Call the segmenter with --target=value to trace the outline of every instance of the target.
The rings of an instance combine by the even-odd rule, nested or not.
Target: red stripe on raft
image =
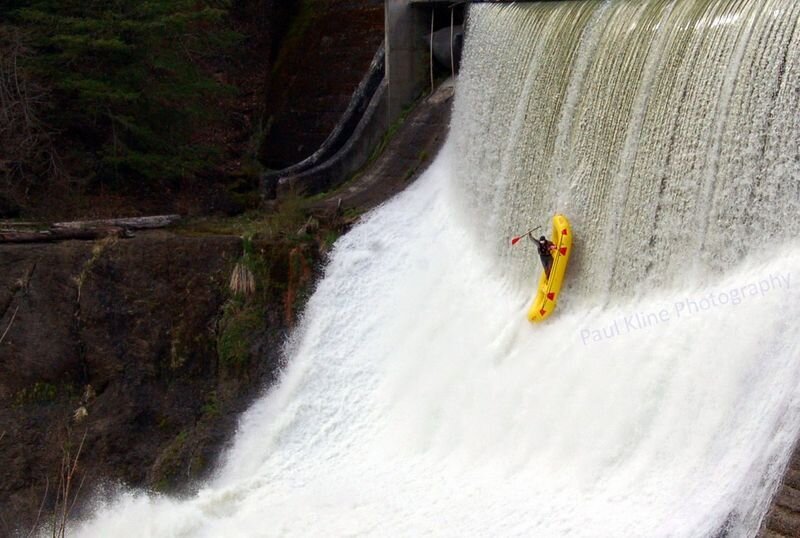
[[[566,255],[567,252],[567,248],[565,247],[561,247],[560,252],[561,255]]]
[[[555,293],[551,292],[547,294],[547,298],[552,301],[555,297]]]
[[[562,235],[568,235],[568,233],[567,229],[563,229],[562,231]]]
[[[544,309],[542,309],[539,311],[540,315],[544,316],[546,312],[546,310]]]

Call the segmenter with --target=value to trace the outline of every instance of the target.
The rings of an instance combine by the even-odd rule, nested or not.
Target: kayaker
[[[533,237],[532,232],[527,235],[537,246],[538,251],[547,279],[549,276],[553,261],[553,253],[556,249],[555,244],[548,240],[545,236],[541,236],[538,240]]]

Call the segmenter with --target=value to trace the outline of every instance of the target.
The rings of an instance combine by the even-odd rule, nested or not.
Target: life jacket
[[[539,241],[537,240],[539,256],[543,256],[550,257],[552,256],[550,247],[552,244],[549,240]]]

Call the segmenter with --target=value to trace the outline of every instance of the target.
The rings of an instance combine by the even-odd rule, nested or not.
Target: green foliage
[[[6,7],[0,7],[0,18],[8,17],[29,33],[35,52],[26,67],[50,88],[53,100],[44,120],[59,132],[68,149],[70,162],[82,164],[78,173],[85,180],[128,185],[132,182],[149,185],[162,180],[173,181],[193,175],[214,162],[215,153],[194,143],[191,138],[197,127],[213,120],[213,99],[231,90],[212,78],[203,66],[219,56],[240,38],[227,28],[228,2],[220,0],[150,0],[143,2],[122,2],[118,0],[19,0]]]
[[[15,396],[14,400],[16,405],[22,405],[32,403],[42,404],[54,402],[58,395],[58,391],[55,385],[44,382],[36,382],[30,387],[20,390]]]
[[[238,366],[246,364],[250,359],[251,336],[263,330],[265,322],[261,309],[255,304],[250,304],[243,300],[234,298],[226,303],[220,325],[220,331],[217,343],[217,350],[220,361],[224,366]]]
[[[326,230],[322,238],[322,244],[325,250],[330,250],[335,242],[341,237],[341,230]]]
[[[154,471],[153,488],[157,491],[162,492],[166,492],[170,491],[181,471],[183,457],[186,451],[189,438],[188,434],[184,429],[176,435],[162,451],[159,457],[159,462]]]
[[[306,243],[313,239],[306,234],[297,234],[309,217],[308,199],[295,195],[288,195],[281,200],[279,205],[269,212],[261,210],[247,212],[234,218],[204,218],[196,220],[185,220],[179,229],[188,234],[208,234],[237,235],[247,238],[256,238],[268,240],[284,240],[295,243]]]
[[[203,406],[202,409],[203,414],[210,417],[214,417],[220,415],[220,406],[218,398],[216,391],[211,391],[208,396],[208,397]]]

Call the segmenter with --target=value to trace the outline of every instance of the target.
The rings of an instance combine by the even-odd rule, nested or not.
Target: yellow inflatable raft
[[[544,320],[552,313],[556,306],[559,292],[560,292],[572,247],[572,233],[569,222],[564,215],[558,214],[553,217],[551,240],[557,248],[553,252],[553,261],[549,277],[542,271],[536,295],[528,312],[528,319],[532,322],[539,322]]]

